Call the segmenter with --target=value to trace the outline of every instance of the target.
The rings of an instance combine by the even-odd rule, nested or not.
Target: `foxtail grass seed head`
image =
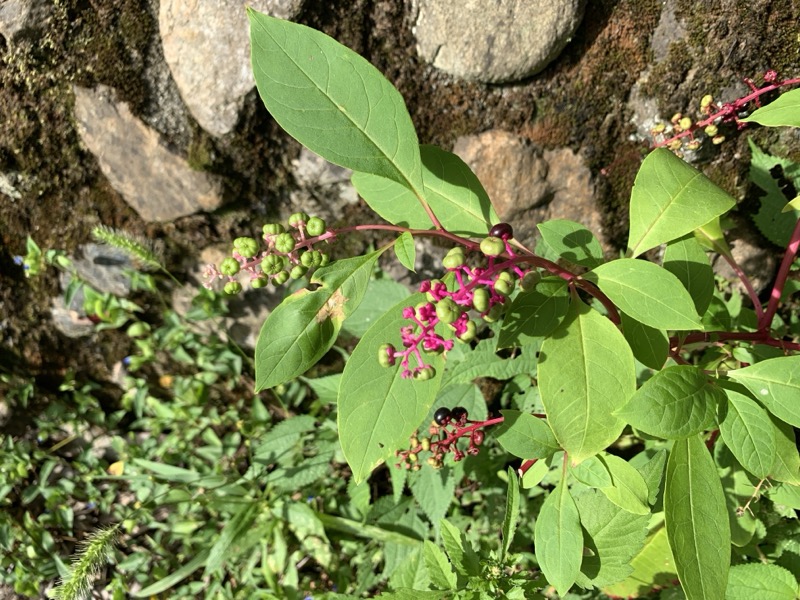
[[[141,237],[119,230],[104,226],[98,226],[92,229],[92,236],[98,241],[122,250],[143,270],[163,270],[162,250],[156,243]]]

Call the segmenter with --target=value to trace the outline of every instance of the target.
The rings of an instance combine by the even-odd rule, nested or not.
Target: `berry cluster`
[[[426,300],[413,307],[407,307],[403,312],[403,317],[413,322],[401,329],[402,351],[389,344],[383,344],[380,348],[378,357],[380,364],[387,367],[394,366],[399,358],[403,370],[402,377],[423,380],[431,379],[435,374],[433,367],[425,362],[421,352],[436,353],[452,349],[454,342],[435,330],[440,323],[446,325],[458,341],[466,343],[474,339],[477,332],[476,322],[470,318],[469,310],[479,314],[480,318],[489,323],[497,321],[505,311],[508,298],[515,286],[515,278],[521,279],[528,273],[517,266],[514,252],[509,242],[513,235],[512,227],[505,222],[492,226],[490,235],[481,241],[480,250],[486,259],[486,267],[472,267],[467,264],[465,250],[460,246],[452,248],[442,261],[444,268],[454,276],[455,290],[449,290],[446,284],[438,279],[422,281],[419,290],[426,294]],[[411,365],[410,360],[413,355],[417,365]]]
[[[489,424],[494,424],[494,420],[486,421],[471,421],[468,417],[468,411],[463,407],[458,406],[451,409],[444,407],[438,408],[428,430],[430,437],[419,438],[415,435],[410,438],[409,449],[396,451],[396,456],[401,460],[394,466],[416,471],[420,469],[419,456],[420,452],[431,452],[431,456],[427,457],[427,464],[434,468],[441,468],[445,453],[453,452],[453,460],[457,462],[463,459],[467,454],[476,455],[485,438],[485,433],[481,428]],[[455,443],[460,439],[469,435],[469,445],[465,452],[460,450]]]
[[[322,219],[299,212],[291,215],[288,220],[288,228],[278,223],[264,224],[262,238],[265,248],[261,249],[258,241],[250,237],[241,237],[234,240],[232,255],[221,262],[219,267],[208,265],[204,271],[205,287],[211,288],[215,280],[220,279],[226,280],[224,291],[228,294],[239,294],[242,290],[242,284],[235,277],[243,272],[249,274],[249,283],[254,288],[262,288],[271,282],[275,286],[281,285],[290,279],[299,279],[318,267],[326,265],[330,259],[329,255],[313,248],[314,243],[330,240],[333,236]]]

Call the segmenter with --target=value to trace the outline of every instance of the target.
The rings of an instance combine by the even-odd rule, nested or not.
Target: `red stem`
[[[772,289],[766,312],[762,314],[759,320],[759,330],[767,330],[770,326],[777,310],[780,299],[792,264],[800,248],[800,218],[795,225],[794,229],[777,274],[775,282]]]
[[[744,286],[753,304],[759,324],[762,321],[764,314],[762,305],[749,277],[744,273],[733,257],[733,256],[726,253],[722,253],[722,256],[736,274]]]

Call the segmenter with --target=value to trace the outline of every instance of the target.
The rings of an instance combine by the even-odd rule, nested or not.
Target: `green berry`
[[[321,255],[321,260],[319,266],[323,267],[330,263],[330,255],[326,253],[320,253]]]
[[[421,381],[426,381],[432,379],[435,375],[435,370],[431,367],[425,367],[414,372],[414,379]]]
[[[320,218],[316,217],[311,217],[306,223],[306,232],[308,235],[316,237],[322,235],[326,230],[326,224],[324,220]]]
[[[525,291],[533,291],[542,278],[541,273],[538,271],[529,271],[524,277],[521,283],[521,288]]]
[[[229,257],[225,259],[220,263],[219,271],[224,275],[231,276],[236,275],[240,270],[240,264],[235,258]]]
[[[378,361],[380,365],[384,367],[388,367],[393,366],[395,362],[394,357],[395,349],[393,345],[389,344],[382,344],[379,348],[378,357]]]
[[[287,230],[285,228],[282,224],[276,223],[264,224],[262,229],[265,236],[270,235],[275,235],[283,233]]]
[[[458,246],[451,249],[444,258],[442,262],[443,266],[447,269],[455,269],[461,266],[465,263],[465,257],[463,249],[459,246]]]
[[[473,298],[472,303],[475,310],[482,313],[488,310],[489,306],[490,294],[485,288],[481,287],[480,288],[476,288],[473,294]]]
[[[487,314],[483,317],[486,322],[492,323],[497,321],[502,315],[505,309],[504,304],[499,303],[492,306],[489,310]]]
[[[296,212],[289,216],[288,222],[291,227],[298,228],[302,225],[308,222],[309,217],[306,213],[302,212]]]
[[[436,312],[437,316],[442,323],[449,324],[454,322],[461,316],[461,311],[457,304],[449,297],[443,299],[436,304]]]
[[[293,279],[298,279],[304,276],[308,272],[308,268],[302,265],[295,265],[288,274]]]
[[[421,441],[421,447],[422,451],[429,451],[430,449],[430,443],[431,443],[429,438],[423,438]]]
[[[239,237],[234,240],[233,245],[237,252],[244,258],[252,258],[258,253],[259,247],[258,243],[255,239],[248,237]]]
[[[477,327],[474,321],[468,321],[466,324],[466,331],[460,335],[457,339],[462,342],[466,343],[472,341],[476,337]]]
[[[225,284],[223,290],[226,294],[233,295],[239,294],[243,289],[241,284],[237,281],[230,281]]]
[[[287,282],[290,277],[290,275],[287,271],[283,270],[274,275],[272,279],[272,283],[277,286],[282,285]]]
[[[262,260],[260,267],[263,272],[269,275],[273,275],[279,273],[286,265],[286,258],[278,255],[269,255]]]
[[[490,236],[485,238],[481,241],[480,248],[484,255],[492,257],[502,254],[505,250],[505,244],[501,238]]]
[[[508,296],[513,289],[513,285],[507,281],[499,277],[494,284],[494,290],[498,293],[504,296]]]
[[[288,233],[280,233],[275,238],[275,248],[278,252],[285,253],[289,253],[293,251],[296,245],[296,241],[292,235]]]
[[[259,289],[265,287],[268,283],[268,279],[265,277],[259,277],[252,279],[250,283],[251,287],[255,289]]]

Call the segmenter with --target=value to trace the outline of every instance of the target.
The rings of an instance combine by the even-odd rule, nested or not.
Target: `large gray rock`
[[[215,136],[221,136],[231,131],[236,124],[245,96],[255,85],[250,64],[249,28],[245,7],[249,6],[255,10],[285,19],[296,16],[304,0],[217,0],[211,1],[189,0],[161,0],[159,11],[159,27],[164,56],[186,106],[203,129]]]
[[[425,60],[441,70],[462,78],[490,83],[499,83],[516,81],[535,74],[545,68],[566,46],[581,20],[583,4],[582,0],[497,0],[493,2],[482,0],[415,0],[416,20],[414,28],[419,53]]]
[[[37,29],[45,27],[52,4],[46,0],[0,0],[0,35],[7,40],[13,41],[15,37],[26,29]]]
[[[193,170],[184,159],[172,153],[161,143],[159,134],[136,118],[125,103],[115,102],[110,89],[101,86],[93,90],[75,87],[75,116],[82,141],[97,159],[101,169],[114,189],[147,221],[168,221],[203,210],[208,211],[216,209],[221,204],[220,182],[204,173]]]

